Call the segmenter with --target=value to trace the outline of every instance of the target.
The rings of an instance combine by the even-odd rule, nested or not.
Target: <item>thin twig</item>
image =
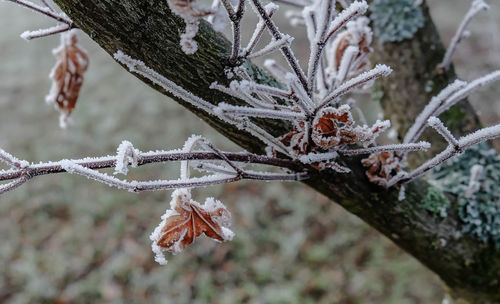
[[[304,89],[308,91],[307,83],[307,79],[294,54],[290,46],[282,46],[281,50],[285,58],[299,80]],[[278,29],[273,20],[269,17],[261,3],[260,0],[252,0],[253,5],[256,11],[264,21],[270,33],[276,41],[282,39],[282,33]]]
[[[35,4],[29,1],[21,0],[5,0],[14,3],[32,10],[47,16],[59,22],[66,23],[64,24],[72,25],[73,23],[71,20],[62,14],[55,12],[51,9],[48,7],[43,7]]]
[[[466,36],[465,33],[466,28],[471,21],[480,11],[489,9],[489,6],[482,0],[473,0],[472,4],[469,10],[464,17],[454,36],[451,41],[450,45],[447,50],[442,62],[437,67],[447,70],[451,64],[453,56],[456,50],[458,45],[462,40]]]

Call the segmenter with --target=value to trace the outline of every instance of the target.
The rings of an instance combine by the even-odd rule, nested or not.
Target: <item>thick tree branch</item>
[[[368,223],[391,239],[440,276],[454,294],[470,299],[481,299],[486,303],[500,300],[500,255],[493,245],[483,244],[467,235],[458,236],[461,228],[456,209],[452,208],[445,219],[438,218],[423,208],[422,203],[431,186],[424,181],[418,180],[408,185],[405,201],[398,202],[398,189],[386,190],[369,183],[360,161],[360,156],[343,160],[352,171],[348,174],[338,174],[331,171],[311,172],[311,178],[307,183]],[[242,105],[241,101],[220,91],[208,89],[212,82],[227,83],[223,68],[231,54],[231,44],[220,35],[214,32],[207,23],[202,22],[196,39],[200,49],[193,55],[184,55],[179,46],[179,29],[184,27],[182,20],[172,14],[164,1],[125,0],[121,1],[103,0],[55,0],[82,30],[111,54],[121,50],[134,58],[142,60],[146,64],[184,88],[215,104],[222,102],[234,105]],[[442,56],[425,59],[432,46],[444,53],[431,20],[427,19],[426,25],[414,39],[392,47],[385,56],[378,52],[378,62],[388,64],[397,69],[397,77],[392,77],[382,84],[388,96],[385,100],[386,108],[401,130],[406,129],[430,98],[453,78],[453,71],[441,74],[434,70]],[[252,152],[262,152],[265,146],[257,139],[230,126],[188,105],[181,100],[177,100],[233,141]],[[463,118],[457,121],[457,130],[472,131],[478,125],[477,120],[468,106],[462,106],[459,111],[464,111]],[[275,82],[247,61],[245,65],[252,77],[262,83]],[[431,93],[422,92],[421,83],[411,85],[417,79],[430,79],[434,81]],[[267,121],[263,127],[279,134],[286,132],[288,126],[282,123],[272,125]],[[388,89],[393,84],[406,90]],[[450,197],[451,204],[456,206],[456,198]],[[416,67],[410,74],[411,67]],[[402,63],[403,57],[408,61]]]

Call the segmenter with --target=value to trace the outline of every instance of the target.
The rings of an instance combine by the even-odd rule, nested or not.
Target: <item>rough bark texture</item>
[[[455,298],[463,298],[475,303],[491,303],[500,302],[500,253],[491,245],[483,244],[467,235],[456,237],[461,226],[455,208],[451,208],[450,215],[444,219],[436,217],[422,207],[422,203],[431,186],[421,179],[408,186],[406,200],[398,202],[396,189],[387,191],[368,182],[359,158],[347,160],[353,173],[341,175],[330,171],[310,172],[313,176],[307,183],[371,225],[418,259],[425,265],[440,276]],[[153,0],[124,0],[120,1],[106,0],[55,0],[74,22],[111,55],[119,50],[145,62],[149,66],[190,91],[213,103],[223,101],[234,104],[240,101],[208,88],[213,81],[226,82],[223,70],[230,52],[230,45],[226,39],[212,30],[210,26],[202,22],[198,36],[199,50],[193,55],[183,54],[179,46],[180,33],[184,30],[184,22],[171,13],[165,1]],[[401,52],[416,65],[428,55],[422,50],[439,39],[429,18],[427,25],[414,39],[392,47],[394,53]],[[257,152],[262,151],[263,145],[260,141],[178,100],[182,104],[209,123],[220,132],[246,149]],[[453,75],[430,75],[423,70],[439,60],[434,57],[432,62],[427,63],[417,72],[407,69],[396,69],[396,75],[383,86],[389,86],[399,77],[406,81],[396,81],[388,91],[393,92],[409,85],[416,78],[430,79],[441,77],[432,90],[436,93]],[[404,99],[407,105],[416,96],[423,101],[427,101],[432,92],[423,97],[421,89],[415,87],[413,93],[385,99],[387,103],[399,103]],[[391,118],[399,121],[403,128],[407,128],[405,121],[412,121],[416,112],[405,111],[393,106]],[[255,78],[262,82],[273,81],[250,63],[246,63],[254,73]],[[384,58],[380,56],[380,60],[397,68],[402,63],[388,57]],[[288,126],[278,124],[270,125],[265,126],[282,134]],[[455,198],[450,197],[452,204],[456,207]]]

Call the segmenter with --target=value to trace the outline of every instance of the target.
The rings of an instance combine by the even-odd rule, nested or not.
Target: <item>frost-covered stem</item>
[[[291,92],[287,91],[277,88],[265,85],[257,84],[258,83],[253,83],[249,88],[250,90],[255,92],[258,93],[264,93],[273,96],[281,98],[290,98],[291,96]]]
[[[241,170],[234,175],[218,174],[208,176],[189,178],[182,178],[178,180],[139,181],[128,181],[119,179],[101,172],[84,167],[67,160],[61,162],[61,167],[69,173],[81,175],[115,188],[124,189],[133,192],[152,191],[156,191],[181,188],[188,188],[203,187],[213,185],[229,183],[245,179],[254,180],[280,180],[285,181],[302,180],[307,178],[307,174],[303,173],[285,174],[281,174],[263,173],[250,171],[248,172]]]
[[[314,104],[313,102],[299,82],[299,80],[292,74],[288,72],[287,77],[292,96],[291,98],[301,109],[307,116],[311,116],[312,112],[314,109]]]
[[[444,125],[441,120],[440,120],[436,117],[430,117],[428,120],[428,125],[434,128],[448,143],[450,145],[457,148],[459,147],[459,144],[457,140],[449,130]]]
[[[336,77],[334,78],[334,82],[333,87],[337,87],[344,82],[348,75],[353,65],[354,60],[359,53],[359,48],[355,46],[349,46],[345,51],[342,57]]]
[[[316,27],[316,32],[315,37],[310,46],[310,54],[308,66],[308,73],[307,77],[308,83],[308,92],[310,97],[315,88],[316,73],[317,73],[319,63],[321,59],[322,52],[326,43],[326,37],[331,18],[332,18],[332,11],[334,8],[335,1],[329,0],[322,0],[321,3],[318,21],[318,25]]]
[[[232,53],[230,59],[230,63],[235,63],[238,58],[240,49],[241,39],[241,32],[240,27],[241,21],[243,17],[245,8],[245,0],[239,0],[238,5],[235,12],[229,0],[221,0],[227,12],[232,24],[232,32],[233,36],[232,49]]]
[[[474,80],[464,87],[457,91],[452,94],[437,110],[434,115],[438,116],[463,99],[468,97],[471,94],[477,90],[494,82],[500,80],[500,69],[489,74]]]
[[[197,160],[221,160],[220,156],[213,152],[197,151],[187,153],[177,150],[171,151],[160,151],[140,152],[137,156],[137,166],[142,166],[148,164],[174,161]],[[24,175],[29,176],[36,176],[66,172],[61,166],[61,161],[51,162],[33,164],[22,169],[0,170],[0,181],[17,179]],[[301,166],[295,161],[258,155],[246,152],[222,152],[230,161],[268,165],[278,167],[287,168],[293,170],[300,170]],[[105,156],[103,157],[78,159],[70,161],[85,168],[94,169],[112,168],[116,167],[116,156]]]
[[[460,90],[468,84],[465,82],[460,80],[456,80],[451,84],[444,89],[436,96],[432,98],[428,104],[415,120],[415,122],[409,129],[402,143],[411,143],[416,141],[421,135],[425,129],[428,125],[427,122],[431,116],[436,116],[437,111],[445,102],[449,97],[459,90]]]
[[[424,151],[430,149],[430,143],[426,142],[419,142],[421,143],[401,144],[383,145],[366,148],[341,150],[337,151],[340,155],[351,156],[363,154],[368,154],[382,152],[401,152],[420,151]]]
[[[228,105],[224,103],[220,103],[216,109],[215,107],[215,112],[217,113],[233,115],[241,116],[256,117],[276,119],[287,120],[291,121],[302,120],[306,119],[306,116],[304,114],[290,111],[253,108],[249,107]]]
[[[253,50],[256,46],[263,34],[266,27],[265,21],[261,18],[260,18],[258,24],[257,22],[256,28],[253,34],[248,43],[247,47],[243,50],[242,55],[239,56],[242,58],[246,58]],[[269,4],[265,6],[266,13],[270,19],[277,10],[277,6],[272,4]]]
[[[146,78],[165,89],[166,91],[196,107],[201,109],[208,113],[213,114],[214,105],[193,94],[145,65],[142,61],[134,59],[120,51],[118,51],[114,54],[114,58],[119,62],[125,65],[130,71],[138,74]]]
[[[49,36],[69,31],[70,30],[75,28],[74,24],[70,25],[62,24],[60,24],[46,29],[33,31],[27,31],[21,34],[22,39],[30,40]]]
[[[489,9],[489,6],[482,0],[473,0],[472,4],[469,10],[464,17],[455,34],[451,41],[451,42],[446,52],[442,62],[438,66],[439,68],[448,69],[452,61],[452,58],[456,50],[458,45],[462,40],[462,39],[466,37],[465,32],[468,25],[471,21],[480,11]]]
[[[298,61],[292,50],[290,46],[286,45],[281,48],[281,50],[285,58],[299,80],[304,89],[307,91],[308,89],[306,76],[298,63]],[[276,40],[282,39],[282,33],[278,29],[273,20],[269,17],[261,3],[260,0],[252,0],[255,9],[264,21],[272,37]]]
[[[329,104],[333,101],[349,92],[353,89],[377,78],[382,77],[388,76],[392,71],[392,69],[385,65],[378,65],[371,70],[351,79],[340,86],[327,96],[323,100],[316,108],[316,112],[323,108]]]
[[[494,126],[481,129],[457,140],[457,145],[455,146],[451,144],[443,151],[414,170],[408,174],[389,184],[389,186],[399,182],[402,183],[408,183],[422,175],[426,172],[444,162],[454,156],[460,154],[469,147],[473,145],[499,137],[500,137],[500,124]]]
[[[278,49],[280,49],[285,46],[289,46],[293,40],[293,37],[292,37],[288,35],[283,35],[282,39],[278,40],[274,40],[272,41],[263,48],[261,50],[254,52],[247,56],[247,58],[251,58],[250,59],[258,57],[267,55],[273,52]]]
[[[314,90],[314,82],[316,79],[316,75],[322,52],[329,39],[339,31],[347,22],[360,15],[365,13],[368,8],[368,4],[364,1],[360,2],[355,2],[343,11],[330,23],[330,20],[334,1],[330,0],[324,0],[321,9],[322,11],[318,23],[316,34],[311,46],[311,52],[308,67],[308,82],[309,94]]]
[[[5,0],[11,2],[30,9],[47,16],[59,22],[61,22],[74,27],[73,22],[68,18],[61,14],[55,12],[49,7],[43,7],[35,4],[29,1],[21,0]]]
[[[325,39],[325,43],[334,35],[349,21],[357,16],[361,15],[365,13],[369,7],[365,0],[357,2],[359,1],[354,2],[337,16],[330,25]]]
[[[18,169],[26,166],[28,162],[22,161],[2,149],[0,149],[0,161],[3,162],[8,165],[12,168],[14,169]]]
[[[25,176],[22,176],[16,179],[11,182],[4,184],[0,185],[0,195],[1,195],[9,191],[13,190],[17,188],[29,180],[29,178],[26,174]]]
[[[211,150],[215,153],[223,160],[239,175],[243,174],[243,170],[235,165],[231,160],[218,149],[209,142],[205,140],[202,143],[205,147]]]

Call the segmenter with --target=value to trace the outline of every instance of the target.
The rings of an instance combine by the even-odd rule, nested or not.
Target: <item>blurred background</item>
[[[52,175],[39,178],[0,198],[0,303],[273,303],[440,303],[444,293],[437,277],[374,230],[327,199],[302,184],[243,182],[193,191],[194,198],[201,202],[209,195],[222,200],[233,213],[233,230],[237,235],[231,243],[218,244],[202,237],[178,256],[171,256],[166,267],[155,264],[148,236],[158,224],[170,200],[170,193],[164,192],[133,194],[71,175]],[[58,113],[43,101],[51,85],[48,75],[55,62],[51,50],[59,44],[58,36],[27,42],[18,37],[24,30],[48,27],[53,21],[6,2],[0,2],[0,147],[21,158],[33,161],[43,161],[113,154],[121,140],[127,139],[142,151],[178,148],[192,133],[204,135],[225,150],[239,151],[238,147],[216,133],[195,116],[172,101],[149,88],[123,69],[82,32],[78,37],[90,56],[90,65],[73,118],[73,123],[66,131],[58,128]],[[460,47],[454,60],[461,79],[470,80],[500,67],[500,3],[491,0],[492,11],[474,20],[470,28],[472,35]],[[470,0],[433,0],[429,3],[441,34],[447,44],[469,5]],[[500,86],[494,86],[473,96],[472,101],[486,124],[498,122]],[[177,177],[178,165],[154,165],[132,170],[134,179]],[[282,17],[283,29],[288,24]]]

